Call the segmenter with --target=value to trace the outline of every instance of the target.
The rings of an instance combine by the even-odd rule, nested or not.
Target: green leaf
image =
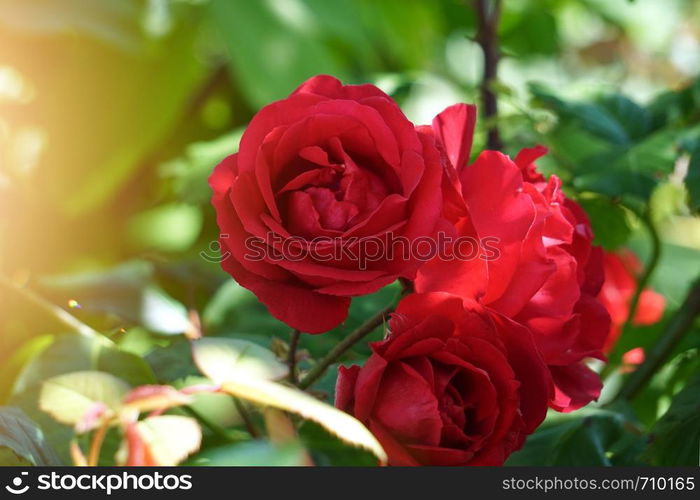
[[[646,136],[651,130],[651,115],[648,111],[629,98],[619,93],[612,93],[604,96],[598,99],[598,103],[604,107],[607,111],[624,129],[631,140],[638,140]]]
[[[46,441],[40,428],[26,416],[21,409],[10,407],[0,407],[0,465],[20,465],[27,464],[38,466],[53,466],[60,465],[60,461],[51,447]]]
[[[164,176],[173,180],[175,193],[182,202],[201,205],[209,203],[212,193],[208,183],[208,179],[216,165],[229,155],[236,153],[243,130],[239,128],[233,132],[211,141],[205,142],[199,142],[188,145],[185,154],[181,157],[166,163],[161,167]]]
[[[583,410],[577,414],[569,415],[557,415],[547,421],[533,434],[528,438],[524,447],[509,458],[506,465],[569,466],[610,466],[618,463],[627,464],[634,463],[644,438],[622,414],[604,410]]]
[[[251,302],[257,302],[254,296],[251,292],[239,285],[236,281],[229,279],[223,283],[209,301],[202,314],[202,320],[207,332],[212,331],[219,333],[227,329],[231,329],[235,327],[238,320],[242,320],[254,313],[249,306]]]
[[[161,415],[147,418],[137,423],[137,430],[156,464],[160,466],[173,466],[178,464],[201,447],[201,430],[196,420],[192,418],[173,415]]]
[[[621,145],[627,145],[630,141],[628,134],[615,117],[603,107],[594,103],[578,102],[567,102],[556,96],[543,86],[538,84],[530,84],[530,90],[534,97],[565,120],[575,122],[584,130],[612,144]]]
[[[195,362],[201,371],[216,383],[245,378],[277,379],[286,375],[288,370],[286,365],[279,361],[271,351],[252,342],[236,339],[210,337],[201,339],[193,342],[193,355]]]
[[[313,22],[304,4],[298,3],[295,12],[278,2],[253,2],[246,0],[209,0],[208,11],[211,21],[218,30],[231,60],[231,73],[252,105],[258,108],[285,97],[307,78],[320,73],[328,73],[343,79],[346,75],[345,66],[339,63],[333,53],[315,36],[313,29],[308,29]],[[301,29],[297,22],[306,26]]]
[[[606,172],[596,172],[575,177],[573,183],[577,190],[582,191],[589,191],[614,198],[622,198],[623,200],[642,201],[647,201],[657,186],[658,180],[653,176],[646,173],[634,173],[622,169],[616,170],[611,169]]]
[[[599,196],[593,196],[591,197],[583,197],[578,200],[590,218],[595,238],[595,244],[603,246],[607,250],[611,251],[619,248],[625,244],[629,238],[631,233],[631,229],[625,209],[618,203],[614,203],[610,199]]]
[[[39,397],[39,407],[60,422],[69,425],[75,426],[96,403],[102,403],[116,414],[122,407],[124,396],[130,391],[130,386],[122,380],[107,373],[95,371],[81,371],[50,378],[44,382]]]
[[[155,378],[148,364],[140,357],[116,349],[110,341],[104,337],[92,338],[74,335],[58,336],[52,344],[24,367],[14,386],[10,404],[19,407],[42,428],[48,441],[58,453],[63,463],[70,463],[67,444],[73,436],[73,427],[60,423],[39,408],[39,396],[44,381],[53,377],[77,371],[99,371],[109,373],[122,379],[130,385],[135,386],[156,383]]]
[[[669,466],[697,466],[700,462],[700,373],[688,381],[684,389],[675,396],[670,408],[651,430],[651,445],[648,454],[654,465]]]
[[[243,422],[238,409],[233,399],[228,394],[201,392],[191,394],[192,401],[188,406],[194,410],[198,414],[205,415],[207,419],[225,428],[233,427]],[[212,384],[209,379],[199,376],[193,376],[174,382],[175,387],[182,389],[190,386]]]
[[[369,451],[351,446],[339,439],[331,433],[325,430],[322,426],[310,421],[306,421],[301,426],[299,430],[299,436],[301,441],[311,454],[314,464],[321,466],[374,466],[378,463],[376,459]]]
[[[278,447],[266,441],[252,441],[238,444],[232,444],[208,450],[198,454],[185,465],[204,466],[298,466],[305,465],[306,454],[303,448],[296,442],[287,443]]]
[[[162,383],[168,383],[180,379],[200,374],[192,358],[192,351],[190,342],[182,338],[177,338],[166,346],[156,346],[147,354],[146,359],[155,374],[156,379]]]
[[[80,308],[88,311],[114,314],[126,320],[142,326],[154,332],[164,334],[179,334],[187,331],[190,326],[187,310],[182,304],[171,297],[155,282],[153,267],[150,263],[143,261],[129,261],[111,269],[99,271],[49,277],[42,279],[42,284],[56,301],[66,303],[71,300],[76,301]]]
[[[557,18],[545,4],[533,4],[524,10],[511,14],[516,21],[510,23],[501,35],[501,41],[506,51],[514,54],[521,58],[535,57],[543,55],[554,55],[559,49],[559,40]]]

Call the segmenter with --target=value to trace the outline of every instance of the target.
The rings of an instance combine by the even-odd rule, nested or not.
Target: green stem
[[[695,320],[700,314],[700,278],[698,278],[692,286],[681,307],[672,318],[667,327],[655,345],[649,351],[643,364],[629,376],[614,400],[624,399],[629,400],[633,399],[671,355],[678,344],[691,329]]]
[[[633,211],[646,227],[651,241],[651,247],[649,259],[645,266],[643,273],[639,278],[636,288],[631,300],[627,316],[621,328],[622,334],[628,331],[634,320],[639,303],[641,295],[648,284],[659,263],[662,249],[659,235],[649,211],[638,211],[628,206],[629,209]],[[610,362],[605,366],[601,372],[601,378],[606,379],[614,370],[616,363]]]
[[[377,327],[384,322],[386,318],[393,310],[395,306],[393,303],[379,311],[358,328],[352,332],[333,348],[324,358],[319,361],[298,384],[299,388],[304,389],[308,388],[320,378],[331,365],[345,354],[351,347],[370,333]]]
[[[640,277],[634,294],[630,303],[630,306],[626,320],[623,326],[623,331],[631,325],[634,319],[642,292],[648,286],[650,279],[654,272],[659,262],[661,253],[661,241],[657,230],[649,212],[645,212],[640,217],[647,228],[651,239],[651,251],[650,256],[643,273]]]

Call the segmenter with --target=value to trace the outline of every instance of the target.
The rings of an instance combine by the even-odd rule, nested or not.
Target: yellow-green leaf
[[[171,415],[148,417],[137,424],[139,435],[146,445],[151,457],[158,466],[173,466],[178,464],[188,456],[200,448],[202,435],[201,430],[195,419],[186,417]]]
[[[96,371],[80,371],[58,376],[46,380],[43,384],[39,398],[39,405],[42,410],[48,413],[61,423],[75,426],[87,412],[91,408],[95,405],[101,403],[116,413],[121,408],[123,399],[130,388],[126,382],[108,373]]]
[[[195,362],[201,371],[215,383],[221,383],[229,380],[241,378],[266,379],[275,379],[283,377],[287,372],[287,366],[279,361],[271,351],[257,344],[246,340],[223,338],[204,338],[193,342],[193,355]]]
[[[383,465],[387,463],[387,456],[381,445],[372,434],[361,422],[350,415],[299,390],[272,381],[257,379],[241,378],[228,380],[221,385],[223,390],[237,397],[248,400],[261,405],[274,407],[297,414],[306,419],[314,421],[321,425],[344,441],[371,451]]]

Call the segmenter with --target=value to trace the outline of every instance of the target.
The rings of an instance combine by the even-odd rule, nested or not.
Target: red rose
[[[610,314],[612,322],[605,346],[605,352],[610,352],[618,339],[622,328],[627,319],[633,296],[637,287],[637,281],[636,277],[642,270],[641,263],[635,254],[628,250],[624,250],[618,253],[605,253],[604,262],[606,280],[598,296]],[[663,315],[665,307],[665,297],[646,287],[641,293],[632,322],[636,325],[648,325],[658,322]],[[643,351],[636,351],[638,361],[640,352],[643,358]]]
[[[352,414],[368,426],[386,450],[391,465],[501,465],[510,454],[522,446],[524,440],[544,419],[552,388],[551,379],[527,329],[480,305],[446,293],[412,294],[401,301],[389,323],[390,336],[385,340],[371,344],[373,353],[364,366],[341,367],[337,381],[336,406]]]
[[[547,152],[543,147],[523,150],[514,161],[499,152],[485,150],[472,165],[467,165],[471,140],[466,138],[473,129],[473,108],[458,104],[442,112],[433,123],[433,134],[440,149],[449,160],[443,183],[446,216],[455,224],[460,235],[471,236],[479,240],[496,239],[499,255],[491,260],[434,259],[421,268],[415,283],[417,292],[445,291],[475,300],[526,326],[533,332],[536,344],[550,368],[557,391],[550,405],[558,410],[569,411],[580,407],[597,398],[601,388],[599,377],[584,364],[584,359],[591,357],[603,358],[602,349],[609,327],[609,318],[605,309],[596,298],[603,281],[602,250],[592,245],[593,234],[586,215],[579,205],[565,196],[561,189],[561,182],[555,175],[546,180],[535,168],[534,160]]]
[[[413,278],[420,262],[403,254],[391,259],[382,246],[384,239],[400,237],[410,242],[434,234],[441,212],[442,205],[440,156],[432,140],[415,129],[392,99],[373,85],[344,86],[331,76],[316,76],[302,85],[287,98],[266,106],[252,119],[241,140],[239,151],[218,165],[210,179],[219,228],[224,269],[242,285],[255,293],[275,317],[304,332],[319,333],[335,327],[346,318],[351,297],[371,293],[401,277]],[[361,245],[370,240],[379,248],[371,248],[373,259],[363,260],[369,250]]]

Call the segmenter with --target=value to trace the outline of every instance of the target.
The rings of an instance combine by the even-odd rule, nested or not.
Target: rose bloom
[[[455,225],[459,235],[497,239],[499,254],[493,259],[434,259],[421,268],[415,283],[416,292],[446,291],[483,304],[529,328],[551,372],[556,390],[550,406],[561,411],[574,410],[597,398],[601,388],[600,378],[583,363],[586,358],[604,359],[602,349],[609,330],[610,320],[605,308],[596,298],[604,280],[602,250],[592,245],[593,235],[588,218],[579,205],[564,195],[560,181],[555,175],[546,180],[536,169],[534,160],[547,152],[543,147],[522,150],[514,160],[499,152],[485,150],[472,164],[467,165],[474,123],[475,108],[463,104],[450,107],[435,118],[431,129],[439,148],[448,161],[443,182],[445,214]]]
[[[243,286],[251,290],[276,318],[304,332],[319,333],[335,327],[346,318],[351,297],[371,293],[399,278],[412,279],[420,262],[402,253],[390,259],[380,243],[389,237],[411,242],[434,234],[441,218],[442,198],[440,187],[442,172],[440,156],[431,137],[415,129],[391,98],[373,85],[344,86],[332,76],[316,76],[304,83],[287,98],[264,107],[251,121],[242,137],[238,153],[228,157],[217,166],[210,179],[219,228],[223,268]],[[370,249],[375,258],[362,262],[363,248],[358,246],[362,240],[372,239],[379,248]],[[334,252],[339,245],[347,245],[350,255]],[[255,241],[256,258],[250,258],[251,241]]]
[[[637,276],[642,270],[642,264],[634,253],[629,250],[623,250],[617,253],[605,252],[604,261],[606,280],[598,296],[610,314],[612,322],[604,348],[604,352],[610,352],[619,338],[622,327],[627,320],[633,296],[637,287]],[[650,288],[645,288],[640,295],[632,323],[636,325],[650,325],[656,323],[662,318],[666,302],[664,296],[657,293]],[[643,351],[634,351],[642,354],[641,358],[637,355],[636,360],[638,364],[643,358]]]
[[[353,415],[368,426],[387,452],[390,465],[502,465],[510,454],[521,447],[525,439],[544,419],[552,390],[551,377],[527,329],[473,301],[440,292],[410,295],[401,301],[389,323],[389,335],[386,340],[371,344],[373,353],[364,366],[340,367],[336,390],[336,406]]]

